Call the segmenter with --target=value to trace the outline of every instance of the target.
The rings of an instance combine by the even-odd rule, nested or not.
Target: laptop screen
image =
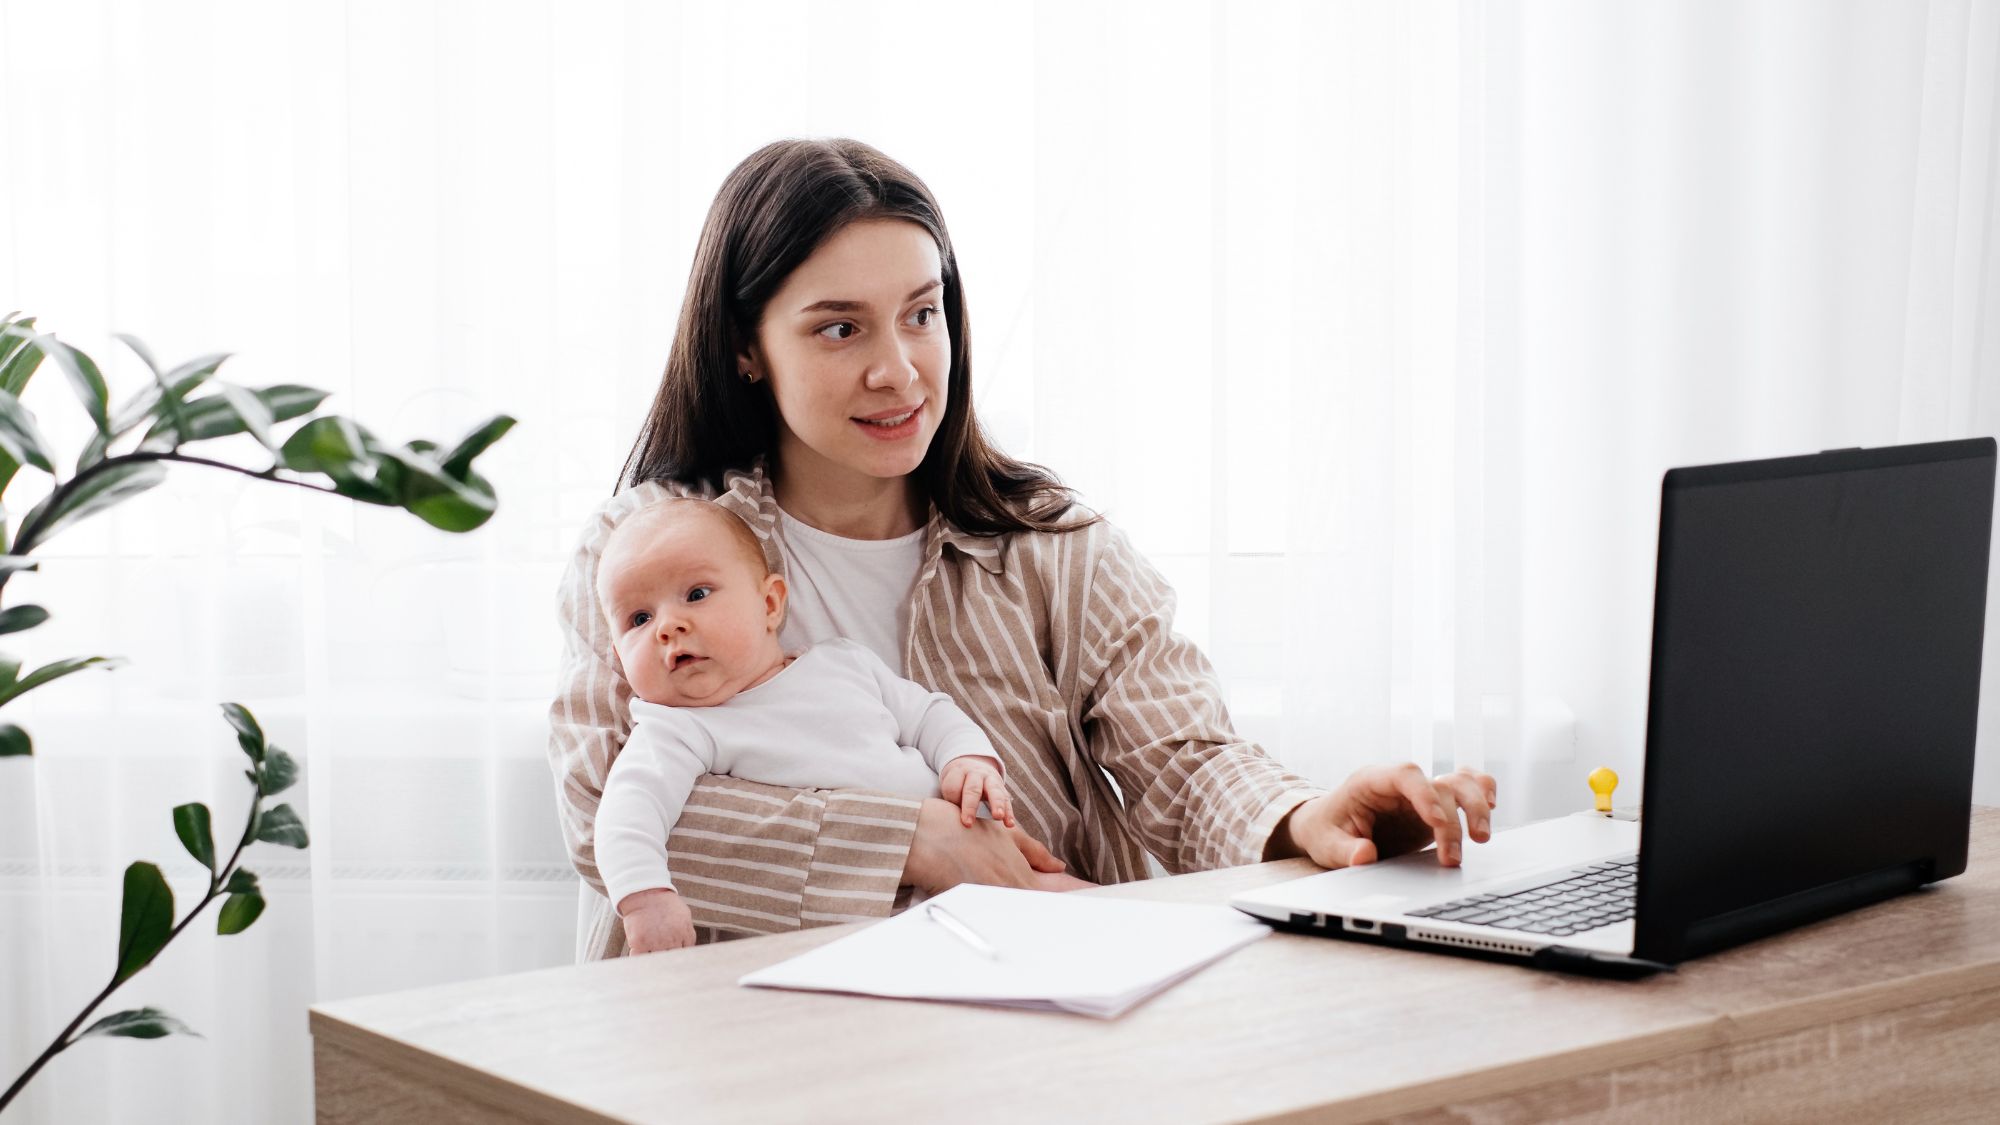
[[[1969,818],[1994,487],[1994,441],[1982,439],[1671,470],[1663,483],[1638,903],[1639,955],[1674,961],[1799,920],[1813,902],[1875,880],[1901,880],[1890,892],[1963,871]],[[1790,895],[1792,917],[1757,919]]]

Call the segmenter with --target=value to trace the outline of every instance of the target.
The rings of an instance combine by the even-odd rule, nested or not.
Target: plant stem
[[[0,1096],[0,1111],[4,1111],[28,1082],[56,1055],[76,1042],[72,1036],[87,1018],[124,982],[114,973],[113,978],[105,987],[63,1030],[31,1065]],[[225,865],[211,874],[211,885],[207,894],[171,931],[154,955],[155,959],[209,903],[220,894],[250,838],[250,827],[254,825],[261,800],[260,783],[253,783],[253,802],[243,837]]]
[[[148,461],[165,461],[205,466],[235,472],[249,477],[336,495],[336,489],[278,475],[277,466],[259,471],[220,461],[182,454],[174,451],[137,451],[106,458],[59,484],[34,521],[21,527],[14,538],[15,549],[8,553],[20,555],[32,550],[51,516],[60,509],[62,498],[92,477],[120,464]],[[9,574],[0,573],[0,586],[4,586]],[[28,550],[20,549],[22,543],[28,544]]]
[[[6,1107],[47,1062],[70,1044],[69,1037],[79,1026],[110,994],[121,982],[117,981],[114,973],[114,979],[94,998],[0,1097],[0,1111],[4,1111]]]

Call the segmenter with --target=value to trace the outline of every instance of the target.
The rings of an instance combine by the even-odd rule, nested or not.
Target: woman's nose
[[[865,385],[872,390],[902,390],[915,385],[920,373],[900,346],[894,346],[888,355],[884,356],[871,367],[866,377]]]

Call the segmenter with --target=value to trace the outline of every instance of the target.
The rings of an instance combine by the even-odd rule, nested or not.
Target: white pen
[[[963,922],[934,902],[926,903],[926,913],[932,919],[977,952],[991,959],[1000,959],[998,951]]]

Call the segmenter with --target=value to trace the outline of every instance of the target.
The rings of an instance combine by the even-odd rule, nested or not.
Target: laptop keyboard
[[[1568,936],[1628,920],[1633,916],[1637,862],[1635,858],[1592,865],[1560,881],[1503,895],[1475,895],[1409,912],[1413,916],[1555,936]]]

